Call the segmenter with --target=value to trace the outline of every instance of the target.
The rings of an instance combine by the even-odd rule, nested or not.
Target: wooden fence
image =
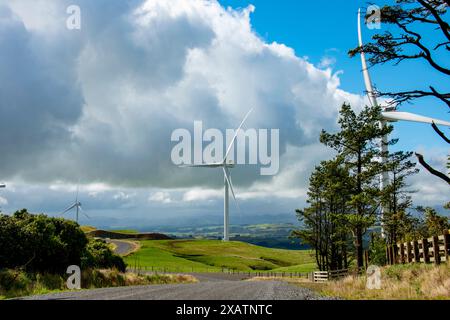
[[[341,278],[347,276],[349,273],[348,269],[341,269],[343,270],[325,271],[317,271],[313,272],[313,278],[314,282],[324,282]]]
[[[146,273],[155,274],[166,274],[187,273],[191,274],[214,273],[222,273],[235,275],[239,276],[250,277],[262,277],[285,278],[306,278],[311,279],[313,272],[283,272],[261,271],[242,271],[233,269],[223,268],[220,269],[216,268],[190,268],[164,267],[142,266],[136,264],[127,268],[128,271],[140,274]]]
[[[424,239],[401,243],[399,243],[393,246],[388,246],[386,250],[386,255],[388,264],[421,263],[431,263],[438,264],[449,261],[450,249],[450,236],[447,230],[443,235],[430,237],[431,238]]]

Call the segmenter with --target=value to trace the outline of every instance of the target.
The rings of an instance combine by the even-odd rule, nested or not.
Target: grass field
[[[130,267],[137,265],[144,267],[165,268],[169,270],[193,271],[219,271],[223,268],[232,269],[242,271],[258,271],[267,270],[283,272],[307,272],[317,269],[310,251],[304,250],[289,250],[268,248],[257,246],[242,242],[225,242],[217,240],[150,240],[148,241],[141,241],[141,249],[137,252],[125,258],[125,260]]]

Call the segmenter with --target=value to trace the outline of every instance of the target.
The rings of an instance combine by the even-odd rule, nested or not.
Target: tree
[[[445,230],[449,230],[450,228],[449,218],[439,215],[435,209],[428,207],[423,207],[419,206],[416,210],[423,214],[424,217],[423,222],[424,228],[427,232],[425,237],[435,236],[442,234]]]
[[[392,26],[391,30],[374,36],[372,42],[356,48],[349,51],[350,56],[354,56],[362,51],[369,55],[369,61],[372,66],[391,62],[397,65],[405,61],[425,62],[431,69],[446,77],[450,76],[450,68],[448,64],[450,56],[450,27],[446,19],[448,19],[447,11],[450,1],[446,0],[396,0],[396,5],[385,5],[381,10],[381,22]],[[450,108],[450,92],[442,91],[444,89],[428,84],[428,88],[422,87],[422,79],[418,79],[418,88],[404,91],[377,92],[378,96],[389,98],[388,105],[397,106],[404,103],[427,97],[433,98]],[[421,154],[416,154],[419,162],[426,170],[450,184],[450,179],[447,174],[440,172],[429,165]],[[434,124],[432,126],[436,133],[448,143],[450,143],[450,139]],[[439,54],[443,58],[437,58]]]
[[[383,168],[376,158],[382,155],[378,145],[383,136],[389,134],[392,130],[392,126],[388,125],[380,126],[381,117],[381,109],[378,107],[366,107],[357,115],[348,104],[344,104],[341,109],[339,121],[340,129],[338,133],[331,134],[323,130],[320,137],[320,141],[324,144],[336,150],[344,162],[349,173],[350,183],[350,200],[347,202],[351,209],[347,215],[348,224],[353,233],[357,267],[363,267],[363,236],[367,230],[376,221],[376,214],[379,207],[378,197],[380,196],[379,191],[379,183],[378,176]]]
[[[333,270],[347,268],[348,264],[347,248],[348,244],[348,235],[349,231],[346,224],[345,215],[347,211],[347,202],[350,200],[348,191],[349,187],[349,181],[348,172],[344,166],[342,159],[337,158],[329,161],[323,161],[320,165],[316,167],[310,178],[310,185],[308,191],[308,207],[301,210],[296,210],[298,219],[302,222],[303,226],[300,230],[293,231],[292,236],[300,238],[305,243],[309,244],[315,251],[315,256],[317,264],[320,270]]]
[[[404,239],[410,227],[409,215],[406,211],[412,206],[411,195],[412,191],[408,190],[406,180],[410,176],[419,172],[415,167],[417,165],[411,161],[412,152],[407,152],[399,151],[388,155],[386,163],[383,170],[389,173],[390,177],[390,183],[382,191],[382,195],[381,200],[386,211],[384,212],[383,223],[388,244],[394,244],[398,241]]]

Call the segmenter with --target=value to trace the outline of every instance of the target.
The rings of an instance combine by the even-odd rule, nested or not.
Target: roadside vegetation
[[[450,228],[449,219],[439,214],[434,208],[414,207],[411,198],[412,190],[408,189],[407,178],[419,172],[411,160],[412,153],[400,151],[384,154],[380,152],[377,141],[392,130],[390,124],[380,129],[381,111],[379,107],[367,107],[359,113],[355,113],[348,104],[344,104],[341,109],[339,123],[341,131],[331,134],[323,131],[320,138],[321,142],[337,151],[337,156],[333,160],[322,161],[311,175],[308,192],[307,207],[296,211],[299,221],[303,224],[300,229],[293,231],[292,236],[297,238],[314,249],[316,262],[320,270],[334,270],[352,268],[360,269],[364,267],[364,251],[368,251],[370,263],[382,265],[386,263],[386,244],[391,246],[397,243],[439,235]],[[379,184],[379,177],[382,172],[388,172],[391,178],[390,182],[380,191]],[[377,159],[382,156],[387,159],[382,165]],[[383,225],[385,238],[381,237],[380,226]],[[385,209],[383,216],[379,215],[381,207]],[[397,140],[391,140],[389,144],[394,145]]]
[[[309,283],[304,281],[298,285],[314,289],[322,295],[354,300],[406,300],[441,299],[450,300],[450,264],[443,264],[438,266],[422,264],[412,264],[408,265],[398,265],[381,267],[382,276],[381,289],[376,289],[370,290],[366,288],[367,277],[363,276],[350,276],[338,281],[332,281],[324,283]]]
[[[44,294],[67,290],[66,283],[66,279],[63,275],[44,273],[30,273],[8,269],[0,272],[0,282],[2,285],[0,288],[0,300],[5,299],[24,296]],[[115,269],[87,269],[82,272],[81,281],[82,289],[89,289],[111,287],[164,284],[181,283],[192,283],[197,282],[195,277],[188,275],[179,275],[175,274],[165,275],[160,274],[146,275],[141,275],[133,273],[124,273],[120,272]]]
[[[125,260],[131,268],[135,267],[160,268],[166,268],[167,271],[188,272],[194,271],[201,272],[208,272],[220,271],[223,269],[230,269],[238,271],[257,271],[300,272],[309,272],[317,268],[311,251],[307,250],[291,250],[267,248],[236,241],[226,242],[218,240],[161,240],[159,241],[142,241],[140,250],[133,254],[125,257]]]
[[[46,290],[60,289],[66,283],[62,280],[67,277],[66,270],[71,265],[78,265],[85,273],[86,279],[93,279],[87,282],[87,287],[103,283],[96,280],[100,277],[96,269],[110,269],[119,272],[125,272],[126,264],[120,256],[114,254],[108,244],[99,239],[88,239],[78,224],[72,221],[60,218],[51,218],[43,214],[35,215],[30,213],[23,209],[10,216],[0,214],[0,296],[14,296],[18,293],[30,293]],[[90,274],[98,276],[89,277]]]

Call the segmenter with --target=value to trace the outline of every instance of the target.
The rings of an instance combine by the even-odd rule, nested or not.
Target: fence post
[[[422,251],[423,261],[425,263],[429,263],[429,257],[428,244],[428,240],[426,239],[422,239],[421,244],[422,242]],[[420,262],[420,259],[419,260]]]
[[[433,244],[432,242],[433,247],[434,259],[434,264],[440,264],[440,255],[439,244],[439,240],[438,236],[433,236]]]
[[[420,257],[419,250],[418,241],[414,240],[413,243],[413,250],[414,258],[414,262],[419,263],[420,263]]]
[[[406,242],[406,259],[407,263],[410,263],[412,261],[411,252],[411,244],[408,240],[408,242]]]
[[[449,258],[450,244],[450,240],[449,229],[448,231],[447,229],[443,231],[443,236],[444,254],[445,260],[448,264]]]

